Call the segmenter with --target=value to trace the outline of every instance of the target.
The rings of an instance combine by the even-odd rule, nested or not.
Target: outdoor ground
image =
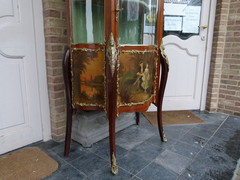
[[[211,114],[206,112],[191,111],[196,115],[207,122],[202,124],[180,125],[170,125],[164,127],[168,142],[164,143],[160,141],[157,127],[153,127],[142,115],[139,126],[133,125],[126,129],[117,133],[116,137],[117,151],[117,162],[119,167],[119,171],[118,175],[112,175],[110,169],[109,149],[108,138],[105,139],[93,145],[92,148],[84,148],[73,141],[69,158],[63,157],[64,144],[52,141],[34,144],[45,151],[59,163],[59,169],[49,177],[45,178],[46,180],[75,179],[114,179],[153,180],[157,179],[166,180],[176,180],[174,179],[185,180],[191,179],[198,180],[230,180],[234,173],[240,154],[240,118],[230,116],[223,114],[215,113]]]

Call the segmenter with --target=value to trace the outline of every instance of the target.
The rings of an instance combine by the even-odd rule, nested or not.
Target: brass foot
[[[116,162],[116,158],[113,152],[112,157],[112,169],[111,167],[112,172],[114,175],[118,174],[118,167]]]
[[[163,136],[162,140],[163,142],[167,142],[167,139],[164,132],[163,131]]]

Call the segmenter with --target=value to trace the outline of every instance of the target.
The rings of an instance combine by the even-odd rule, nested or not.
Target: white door
[[[36,41],[33,10],[33,5],[32,0],[0,0],[0,154],[4,153],[9,151],[29,144],[43,139],[41,115],[41,110],[39,86],[38,70],[36,46]]]
[[[211,48],[212,42],[208,38],[209,33],[211,34],[209,30],[209,24],[211,27],[211,31],[213,31],[213,22],[209,22],[210,8],[215,5],[211,1],[199,0],[165,0],[164,7],[164,33],[163,44],[165,45],[166,53],[169,59],[170,69],[164,98],[163,107],[164,110],[181,110],[200,109],[204,109],[204,104],[206,97],[206,89],[203,88],[203,84],[207,82],[208,71],[206,71],[206,56],[207,48],[205,47]],[[208,62],[207,66],[209,66]]]

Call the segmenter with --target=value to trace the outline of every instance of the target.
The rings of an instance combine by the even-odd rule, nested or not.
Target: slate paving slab
[[[178,174],[179,174],[187,167],[191,160],[183,156],[173,152],[169,150],[166,150],[160,154],[155,160],[154,162],[166,168],[167,169],[169,169]]]
[[[223,152],[216,150],[210,150],[206,148],[204,148],[198,155],[196,159],[188,166],[182,175],[187,178],[190,179],[198,179],[196,180],[205,179],[229,179],[233,176],[233,171],[236,165],[236,161]]]
[[[155,134],[154,132],[151,132],[145,129],[138,128],[138,126],[134,126],[134,125],[130,127],[129,128],[122,131],[117,134],[116,139],[116,144],[127,150],[131,150],[132,149],[136,146],[140,144]]]
[[[159,146],[155,146],[146,142],[144,142],[140,144],[131,150],[130,152],[132,152],[138,155],[147,160],[151,161],[157,157],[160,153],[164,151],[164,149]]]
[[[185,134],[182,138],[181,138],[178,140],[184,142],[193,146],[197,148],[203,148],[207,141],[207,140],[201,137],[194,135],[190,133]]]
[[[65,157],[64,154],[64,144],[62,143],[59,145],[49,150],[56,154],[65,161],[67,162],[71,162],[71,161],[75,160],[75,159],[85,155],[89,151],[85,148],[84,148],[79,144],[75,142],[72,142],[70,148],[70,150],[69,157]]]
[[[97,143],[93,144],[94,145],[90,148],[88,148],[88,150],[96,154],[104,159],[108,161],[110,161],[110,155],[109,142],[109,138],[107,138]],[[116,150],[117,156],[116,154],[117,159],[121,158],[122,156],[128,152],[127,150],[117,145],[116,146]]]
[[[61,167],[54,173],[50,176],[44,179],[47,180],[67,180],[65,179],[72,180],[82,180],[86,178],[87,176],[83,173],[75,169],[71,166],[68,164],[66,165]]]
[[[150,163],[150,161],[143,158],[137,154],[133,152],[128,152],[128,153],[124,155],[121,159],[117,160],[119,161],[117,162],[120,167],[132,174],[135,175],[146,166]]]
[[[100,170],[96,171],[94,174],[87,178],[87,180],[125,180],[132,179],[134,176],[121,168],[118,168],[118,174],[116,175],[114,175],[108,170],[112,168],[110,166],[106,166]]]
[[[110,163],[105,160],[99,157],[92,153],[86,153],[86,154],[70,162],[71,165],[82,172],[88,176],[89,176],[95,172],[96,171],[108,165]]]
[[[172,180],[177,178],[177,174],[174,173],[168,170],[162,166],[158,164],[153,162],[145,168],[140,172],[136,175],[139,177],[144,180]]]
[[[181,142],[177,142],[173,144],[169,149],[173,152],[177,153],[190,159],[194,158],[196,154],[200,151],[200,148],[196,147],[193,146],[186,143]]]

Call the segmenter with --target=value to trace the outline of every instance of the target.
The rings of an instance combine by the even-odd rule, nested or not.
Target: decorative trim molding
[[[109,65],[110,65],[112,75],[113,77],[114,73],[116,65],[117,58],[118,52],[115,40],[114,39],[113,33],[111,31],[111,34],[110,34],[107,46],[107,50],[106,55],[109,61]]]
[[[26,56],[20,55],[9,55],[0,50],[0,55],[1,55],[6,58],[11,59],[22,59]]]
[[[160,48],[161,54],[166,61],[166,62],[168,65],[169,68],[169,61],[167,56],[165,52],[165,46],[163,44],[162,42]]]
[[[0,14],[0,18],[9,17],[14,17],[14,7],[13,0],[5,0],[5,4],[3,0],[3,2],[2,3],[4,4],[1,4],[4,8],[5,10],[5,14],[1,13]],[[7,7],[5,7],[3,6],[6,5],[6,2],[11,3],[7,5]]]

